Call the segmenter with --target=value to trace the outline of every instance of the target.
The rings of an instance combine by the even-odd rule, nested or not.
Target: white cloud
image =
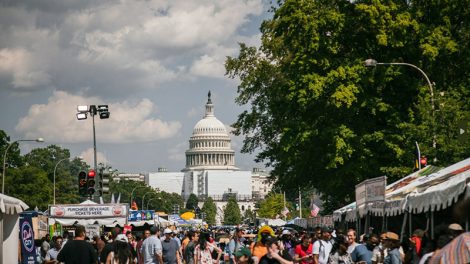
[[[263,0],[257,0],[212,0],[190,1],[182,0],[160,1],[143,1],[126,0],[122,1],[82,1],[84,3],[44,1],[40,4],[12,2],[0,9],[1,36],[0,45],[0,84],[8,82],[10,88],[27,90],[38,89],[50,89],[50,85],[59,89],[76,91],[85,87],[91,88],[87,92],[100,95],[112,90],[117,97],[130,87],[134,89],[154,89],[160,87],[162,83],[178,79],[190,79],[200,76],[220,78],[224,77],[224,60],[227,55],[233,55],[238,49],[236,43],[238,39],[249,38],[237,35],[239,31],[249,20],[250,16],[260,15],[263,11]]]
[[[36,104],[31,106],[27,115],[20,120],[15,129],[21,133],[28,137],[36,137],[40,136],[55,142],[64,142],[73,143],[90,141],[92,126],[91,116],[86,120],[76,120],[76,106],[91,103],[98,105],[107,103],[101,99],[96,97],[85,97],[76,95],[72,95],[65,92],[55,92],[49,99],[47,104]],[[102,142],[117,143],[154,141],[161,139],[170,138],[176,135],[182,127],[181,123],[176,121],[165,121],[158,119],[152,117],[155,106],[149,99],[143,99],[137,103],[124,102],[109,103],[110,119],[100,120],[97,115],[95,119],[96,134],[97,140]]]
[[[94,153],[93,148],[90,148],[86,150],[82,152],[81,152],[79,156],[88,164],[91,164],[93,167],[94,161]],[[102,164],[106,165],[110,163],[106,156],[102,153],[98,151],[97,154],[97,165],[100,163],[104,163]]]
[[[187,142],[183,142],[183,143],[178,144],[174,147],[168,150],[168,155],[169,160],[178,161],[184,161],[186,157],[185,155],[185,151],[186,151],[188,147],[188,143]]]

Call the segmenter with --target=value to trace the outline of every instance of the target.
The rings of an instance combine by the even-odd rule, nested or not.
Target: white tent
[[[456,202],[459,196],[467,190],[470,194],[469,185],[470,173],[470,158],[467,159],[435,172],[429,173],[437,168],[429,166],[411,174],[391,184],[387,185],[385,197],[385,211],[382,204],[379,203],[364,205],[359,208],[359,216],[369,213],[379,216],[383,216],[384,211],[387,216],[394,216],[402,213],[406,210],[415,213],[419,213],[444,209]],[[355,201],[346,206],[337,210],[333,214],[335,221],[339,221],[344,214],[345,220],[351,222],[356,220],[358,214]]]
[[[0,247],[0,251],[1,263],[17,263],[18,253],[19,235],[19,214],[29,207],[22,201],[18,199],[2,194],[0,194],[0,236],[2,239],[2,246]],[[9,252],[7,254],[3,252]]]

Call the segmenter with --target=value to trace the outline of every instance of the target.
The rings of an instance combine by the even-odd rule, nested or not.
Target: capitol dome
[[[216,169],[231,170],[239,170],[235,166],[234,152],[231,148],[231,140],[226,129],[224,124],[215,117],[214,112],[214,106],[211,100],[211,94],[209,91],[208,96],[208,100],[205,107],[206,109],[204,117],[195,124],[192,135],[189,140],[189,148],[186,152],[186,167],[182,171],[197,170],[212,170]]]

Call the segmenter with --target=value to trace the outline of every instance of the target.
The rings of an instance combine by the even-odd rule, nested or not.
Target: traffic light
[[[109,187],[110,177],[111,177],[110,173],[106,172],[104,168],[102,168],[99,170],[98,179],[98,190],[99,196],[103,196],[101,195],[105,194],[109,193]]]
[[[95,192],[95,178],[96,174],[94,170],[92,169],[88,171],[87,186],[87,194],[89,195],[93,195]]]
[[[420,161],[421,167],[426,167],[427,165],[427,158],[425,156],[421,156]]]
[[[79,193],[79,195],[84,196],[87,194],[87,173],[84,171],[80,171],[78,175]]]

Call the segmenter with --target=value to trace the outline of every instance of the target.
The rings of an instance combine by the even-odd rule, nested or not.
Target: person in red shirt
[[[294,262],[299,262],[302,264],[310,264],[314,263],[313,254],[313,244],[311,243],[311,239],[306,233],[302,238],[301,243],[295,247],[294,256]]]

